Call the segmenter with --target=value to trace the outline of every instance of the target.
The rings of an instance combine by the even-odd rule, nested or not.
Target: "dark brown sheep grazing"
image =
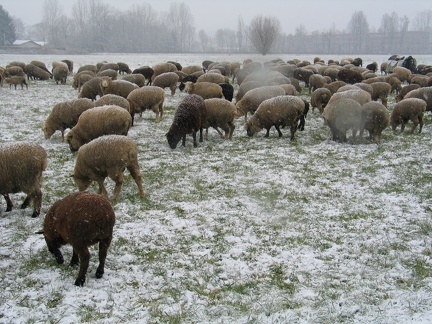
[[[84,192],[73,193],[54,203],[47,212],[44,223],[43,232],[38,232],[39,234],[43,233],[49,250],[56,258],[57,263],[62,264],[64,263],[63,255],[59,249],[62,245],[71,244],[73,249],[73,253],[70,265],[72,266],[80,264],[79,272],[75,282],[75,286],[84,286],[87,271],[89,264],[90,255],[88,247],[99,242],[99,265],[96,271],[96,278],[101,278],[104,273],[104,267],[108,249],[111,243],[115,221],[115,214],[113,209],[109,202],[102,196],[94,193]]]
[[[191,94],[184,98],[177,108],[174,117],[171,127],[166,135],[169,145],[174,150],[181,138],[182,140],[182,145],[185,147],[186,135],[192,133],[194,147],[197,147],[196,134],[200,130],[200,142],[203,142],[203,124],[207,117],[206,109],[203,98],[199,95]]]
[[[350,69],[344,68],[338,72],[338,80],[343,81],[350,84],[354,84],[363,81],[363,78],[360,72],[355,71]]]

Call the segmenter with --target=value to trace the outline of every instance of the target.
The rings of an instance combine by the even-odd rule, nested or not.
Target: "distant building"
[[[46,43],[46,42],[35,41],[29,40],[16,40],[12,45],[12,46],[22,48],[40,48],[47,44]]]

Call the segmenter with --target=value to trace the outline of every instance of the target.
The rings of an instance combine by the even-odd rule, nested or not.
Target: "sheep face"
[[[177,146],[179,142],[182,138],[183,137],[181,134],[177,133],[168,132],[166,135],[167,140],[169,145],[171,149],[175,149]]]
[[[70,131],[69,131],[68,135],[67,133],[66,141],[69,145],[70,149],[72,152],[76,152],[79,148],[81,146],[84,144],[79,137],[72,133],[74,132]]]
[[[258,121],[253,118],[253,117],[245,124],[245,128],[248,136],[250,137],[259,132],[262,128]]]
[[[56,130],[52,128],[45,124],[42,129],[44,133],[45,137],[45,139],[49,139],[54,134]]]

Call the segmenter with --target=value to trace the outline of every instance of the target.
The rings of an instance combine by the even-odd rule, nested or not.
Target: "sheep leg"
[[[419,118],[417,116],[412,118],[411,118],[413,125],[411,131],[411,133],[413,133],[417,127],[417,126],[419,122]]]
[[[145,194],[142,185],[142,180],[140,171],[138,166],[133,166],[135,167],[128,167],[128,169],[130,173],[138,187],[140,196],[143,197],[144,197]]]
[[[203,127],[201,127],[199,131],[200,131],[200,135],[199,140],[201,142],[203,142]]]
[[[186,142],[186,135],[187,134],[183,135],[182,140],[182,146],[186,147],[185,146]],[[196,139],[195,141],[196,137],[196,135],[197,134],[193,133],[192,134],[194,138],[194,145],[195,147]]]
[[[113,194],[112,200],[116,200],[118,197],[120,193],[123,183],[123,173],[119,173],[121,174],[110,176],[110,178],[115,182],[115,186]]]
[[[111,238],[112,237],[100,240],[99,245],[99,265],[97,269],[95,274],[96,278],[100,278],[103,276],[104,272],[105,260],[106,260],[107,252],[111,242]]]
[[[42,203],[42,193],[40,189],[39,189],[32,195],[33,205],[33,212],[32,217],[34,218],[39,216],[40,214],[41,207]]]
[[[290,139],[292,142],[295,138],[295,133],[297,128],[297,124],[295,122],[290,128],[290,135],[291,135]]]
[[[75,250],[74,248],[73,251],[72,257],[70,262],[70,266],[72,267],[78,265],[79,263],[79,259],[78,255]]]
[[[31,196],[29,195],[27,195],[22,204],[20,208],[23,209],[27,208],[29,205],[31,200]]]
[[[104,185],[104,178],[100,178],[96,180],[98,181],[97,182],[99,186],[99,194],[100,194],[106,198],[108,199],[108,194]]]
[[[64,259],[62,254],[60,250],[59,249],[61,245],[61,243],[58,239],[48,240],[46,238],[46,244],[47,242],[48,249],[54,256],[58,264],[62,264],[64,263]]]
[[[283,135],[281,131],[280,130],[279,126],[277,125],[275,125],[275,127],[279,135],[279,137],[282,137]],[[270,127],[267,132],[268,134],[270,129]]]
[[[228,138],[231,139],[236,126],[235,125],[233,122],[229,122],[228,124],[230,129],[229,136]]]
[[[225,131],[225,135],[217,128],[219,127],[213,127],[218,133],[221,137],[222,138],[227,138],[227,135],[228,131],[224,128],[220,127]]]
[[[196,132],[194,131],[192,131],[193,142],[193,146],[196,147],[197,147],[196,134]],[[186,144],[182,145],[185,146],[185,145]]]
[[[7,210],[7,212],[12,210],[13,206],[13,202],[11,200],[9,196],[9,194],[3,194],[3,198],[4,197],[7,204],[6,212]]]
[[[84,285],[89,264],[90,254],[87,246],[83,246],[75,249],[79,257],[79,261],[80,265],[78,276],[75,282],[76,287],[77,286],[82,286]]]
[[[423,126],[423,116],[419,116],[418,119],[420,126],[419,133],[421,133]]]

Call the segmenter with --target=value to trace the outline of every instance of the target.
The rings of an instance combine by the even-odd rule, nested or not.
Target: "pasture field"
[[[70,246],[64,246],[65,265],[58,265],[48,251],[43,237],[34,233],[41,229],[46,211],[54,202],[77,189],[72,179],[75,157],[58,132],[45,141],[41,127],[55,103],[78,97],[69,77],[67,85],[56,85],[54,81],[30,81],[28,90],[0,88],[0,142],[29,141],[41,144],[48,152],[48,167],[43,176],[43,201],[41,217],[31,218],[31,209],[19,210],[24,194],[10,195],[17,208],[6,213],[4,200],[0,208],[0,323],[130,323],[135,322],[158,323],[431,323],[432,317],[432,116],[426,112],[423,133],[396,132],[386,128],[380,146],[366,140],[341,144],[331,141],[330,132],[317,111],[308,113],[304,132],[297,131],[295,142],[289,142],[289,129],[282,129],[284,136],[279,138],[274,128],[267,139],[262,131],[250,139],[243,128],[244,118],[237,119],[232,140],[222,140],[212,128],[203,143],[193,149],[191,136],[187,137],[186,147],[169,148],[165,136],[171,124],[176,106],[186,94],[177,91],[173,98],[166,88],[165,113],[161,122],[156,123],[154,113],[146,111],[141,119],[137,118],[128,135],[137,142],[146,198],[140,199],[136,185],[128,172],[119,198],[113,205],[117,219],[103,279],[96,279],[97,247],[91,248],[90,266],[84,288],[73,286],[78,269],[67,266],[72,253]],[[174,59],[183,65],[200,64],[203,59],[243,61],[243,56],[204,57],[199,55],[99,55],[83,56],[25,56],[0,55],[0,67],[13,60],[27,62],[36,59],[50,65],[51,61],[69,58],[75,62],[75,72],[80,65],[106,60],[112,62],[124,61],[134,68]],[[366,64],[375,60],[380,64],[388,56],[363,58]],[[112,194],[114,184],[107,178],[107,191]],[[392,94],[389,99],[389,112],[393,109],[395,101]],[[309,101],[309,94],[306,88],[300,96]],[[95,184],[88,190],[97,191]]]

